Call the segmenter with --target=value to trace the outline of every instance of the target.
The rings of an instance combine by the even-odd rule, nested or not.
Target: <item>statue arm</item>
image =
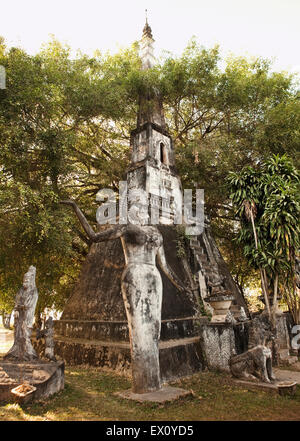
[[[23,296],[22,298],[23,292],[23,288],[20,288],[15,297],[15,305],[18,305],[23,303]]]
[[[59,203],[66,205],[70,205],[73,209],[86,233],[92,242],[100,242],[108,240],[112,240],[121,237],[124,231],[124,226],[117,226],[109,229],[105,231],[99,233],[95,233],[93,229],[90,225],[83,213],[74,201],[70,200],[66,200]]]
[[[184,291],[189,290],[189,288],[184,286],[182,283],[172,270],[170,266],[167,263],[165,256],[163,245],[161,245],[158,251],[157,258],[158,256],[158,262],[162,270],[172,283],[178,290],[183,292]]]

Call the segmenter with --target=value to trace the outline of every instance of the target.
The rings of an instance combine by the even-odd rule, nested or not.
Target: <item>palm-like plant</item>
[[[283,287],[284,296],[294,319],[295,323],[300,323],[300,296],[295,294],[297,287],[295,283],[295,260],[299,246],[300,233],[299,224],[300,213],[299,192],[299,174],[288,157],[284,156],[274,156],[255,168],[249,166],[238,173],[230,173],[228,180],[233,204],[241,221],[241,226],[237,240],[244,246],[244,253],[250,264],[259,269],[261,277],[261,284],[267,310],[274,325],[277,306],[277,299],[279,284]],[[270,296],[274,297],[271,310],[270,306]],[[268,292],[271,285],[272,293]]]

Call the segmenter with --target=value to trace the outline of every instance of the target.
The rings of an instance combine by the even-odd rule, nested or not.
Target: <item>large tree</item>
[[[79,201],[90,221],[95,223],[96,195],[100,188],[110,188],[116,190],[130,160],[129,142],[131,129],[135,128],[138,96],[150,87],[155,87],[163,99],[168,128],[174,139],[178,169],[185,188],[205,188],[206,212],[211,215],[216,238],[229,259],[234,275],[242,285],[246,282],[246,274],[232,245],[235,217],[225,190],[225,179],[230,170],[240,171],[245,165],[252,165],[274,153],[288,153],[297,162],[296,153],[299,149],[299,102],[292,75],[272,72],[270,62],[260,59],[230,58],[221,69],[218,47],[206,50],[192,41],[181,57],[166,56],[154,69],[141,71],[137,44],[115,55],[96,53],[93,58],[80,53],[74,60],[70,56],[70,49],[53,40],[35,56],[30,56],[18,48],[7,49],[2,39],[0,45],[0,64],[6,67],[7,89],[0,91],[0,288],[2,302],[9,310],[15,292],[28,265],[37,265],[37,281],[40,292],[39,310],[53,305],[61,309],[71,289],[90,244],[74,220],[58,203],[59,199],[71,197]]]

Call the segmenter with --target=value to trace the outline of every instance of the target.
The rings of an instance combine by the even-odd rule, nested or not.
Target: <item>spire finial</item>
[[[151,28],[148,23],[148,12],[146,8],[145,10],[146,18],[146,22],[144,27],[143,29],[143,33],[141,41],[141,53],[140,53],[142,61],[142,68],[145,69],[152,68],[155,63],[154,51],[153,46],[154,38],[153,40],[152,32]]]
[[[146,8],[145,11],[145,15],[146,21],[145,25],[143,29],[143,37],[145,36],[149,38],[153,39],[152,35],[152,31],[151,28],[148,23],[148,12]]]

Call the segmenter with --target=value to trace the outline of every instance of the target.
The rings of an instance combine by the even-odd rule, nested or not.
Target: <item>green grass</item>
[[[21,406],[14,404],[8,404],[0,406],[0,420],[16,420],[85,421],[100,420],[105,421],[152,420],[156,421],[163,420],[284,420],[300,420],[300,387],[294,397],[284,397],[272,393],[257,391],[249,391],[233,384],[231,377],[223,373],[211,372],[203,372],[172,384],[193,391],[193,396],[163,405],[144,403],[138,403],[121,399],[115,396],[114,392],[130,388],[130,381],[123,377],[94,368],[78,367],[67,367],[65,374],[66,385],[64,390],[44,401]]]

